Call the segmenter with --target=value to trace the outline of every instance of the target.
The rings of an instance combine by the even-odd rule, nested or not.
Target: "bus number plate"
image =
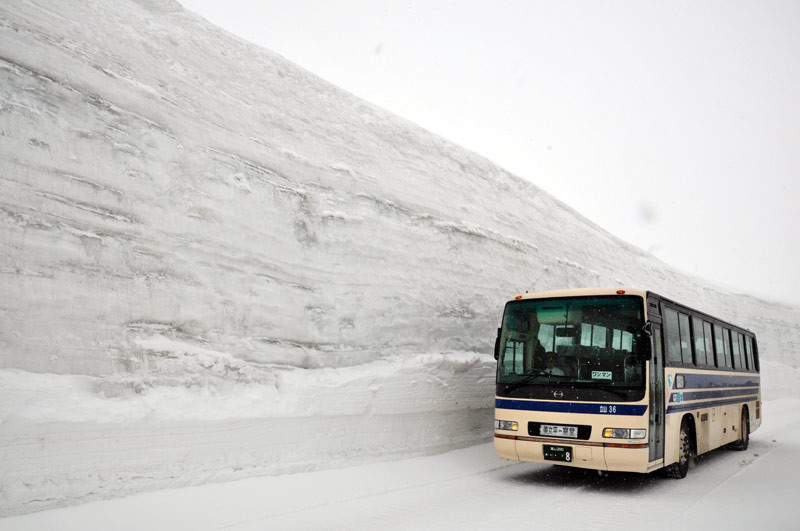
[[[565,462],[572,462],[573,458],[573,449],[569,446],[565,446],[543,445],[543,454],[545,460]]]
[[[540,427],[540,435],[563,437],[574,438],[578,438],[578,428],[575,426],[565,426],[541,424]]]

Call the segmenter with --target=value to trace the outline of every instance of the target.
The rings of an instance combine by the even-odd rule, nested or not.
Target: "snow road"
[[[758,525],[766,529],[796,529],[800,450],[800,399],[794,398],[765,402],[765,424],[752,436],[750,448],[743,453],[721,449],[700,458],[685,480],[669,480],[657,475],[613,474],[600,476],[596,472],[498,460],[490,443],[438,455],[332,470],[267,477],[153,492],[36,513],[0,520],[0,527],[9,530],[47,529],[74,530],[103,529],[227,529],[231,530],[292,529],[498,529],[540,526],[563,529],[711,529],[716,528],[743,529]]]

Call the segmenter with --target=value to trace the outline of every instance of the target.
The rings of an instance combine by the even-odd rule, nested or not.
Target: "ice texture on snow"
[[[36,3],[14,0],[0,4],[0,362],[3,400],[0,437],[4,466],[0,515],[166,486],[322,467],[448,449],[488,439],[491,425],[494,332],[506,299],[527,289],[628,284],[651,289],[756,331],[763,357],[780,367],[797,366],[799,307],[730,293],[682,273],[601,229],[533,184],[460,147],[341,90],[275,54],[232,36],[168,0]],[[94,460],[76,456],[76,447],[92,449]],[[622,194],[617,208],[635,208]]]

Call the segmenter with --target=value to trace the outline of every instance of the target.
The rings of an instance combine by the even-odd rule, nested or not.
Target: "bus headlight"
[[[494,420],[494,429],[513,431],[518,431],[518,422],[514,421],[499,420]]]
[[[603,431],[603,438],[610,438],[633,439],[642,439],[646,438],[647,434],[645,429],[610,428],[605,428]]]

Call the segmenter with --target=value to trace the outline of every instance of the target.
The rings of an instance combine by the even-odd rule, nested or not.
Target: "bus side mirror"
[[[499,328],[497,330],[497,335],[495,343],[494,352],[494,359],[497,360],[499,359],[500,344],[501,330],[503,329]]]

